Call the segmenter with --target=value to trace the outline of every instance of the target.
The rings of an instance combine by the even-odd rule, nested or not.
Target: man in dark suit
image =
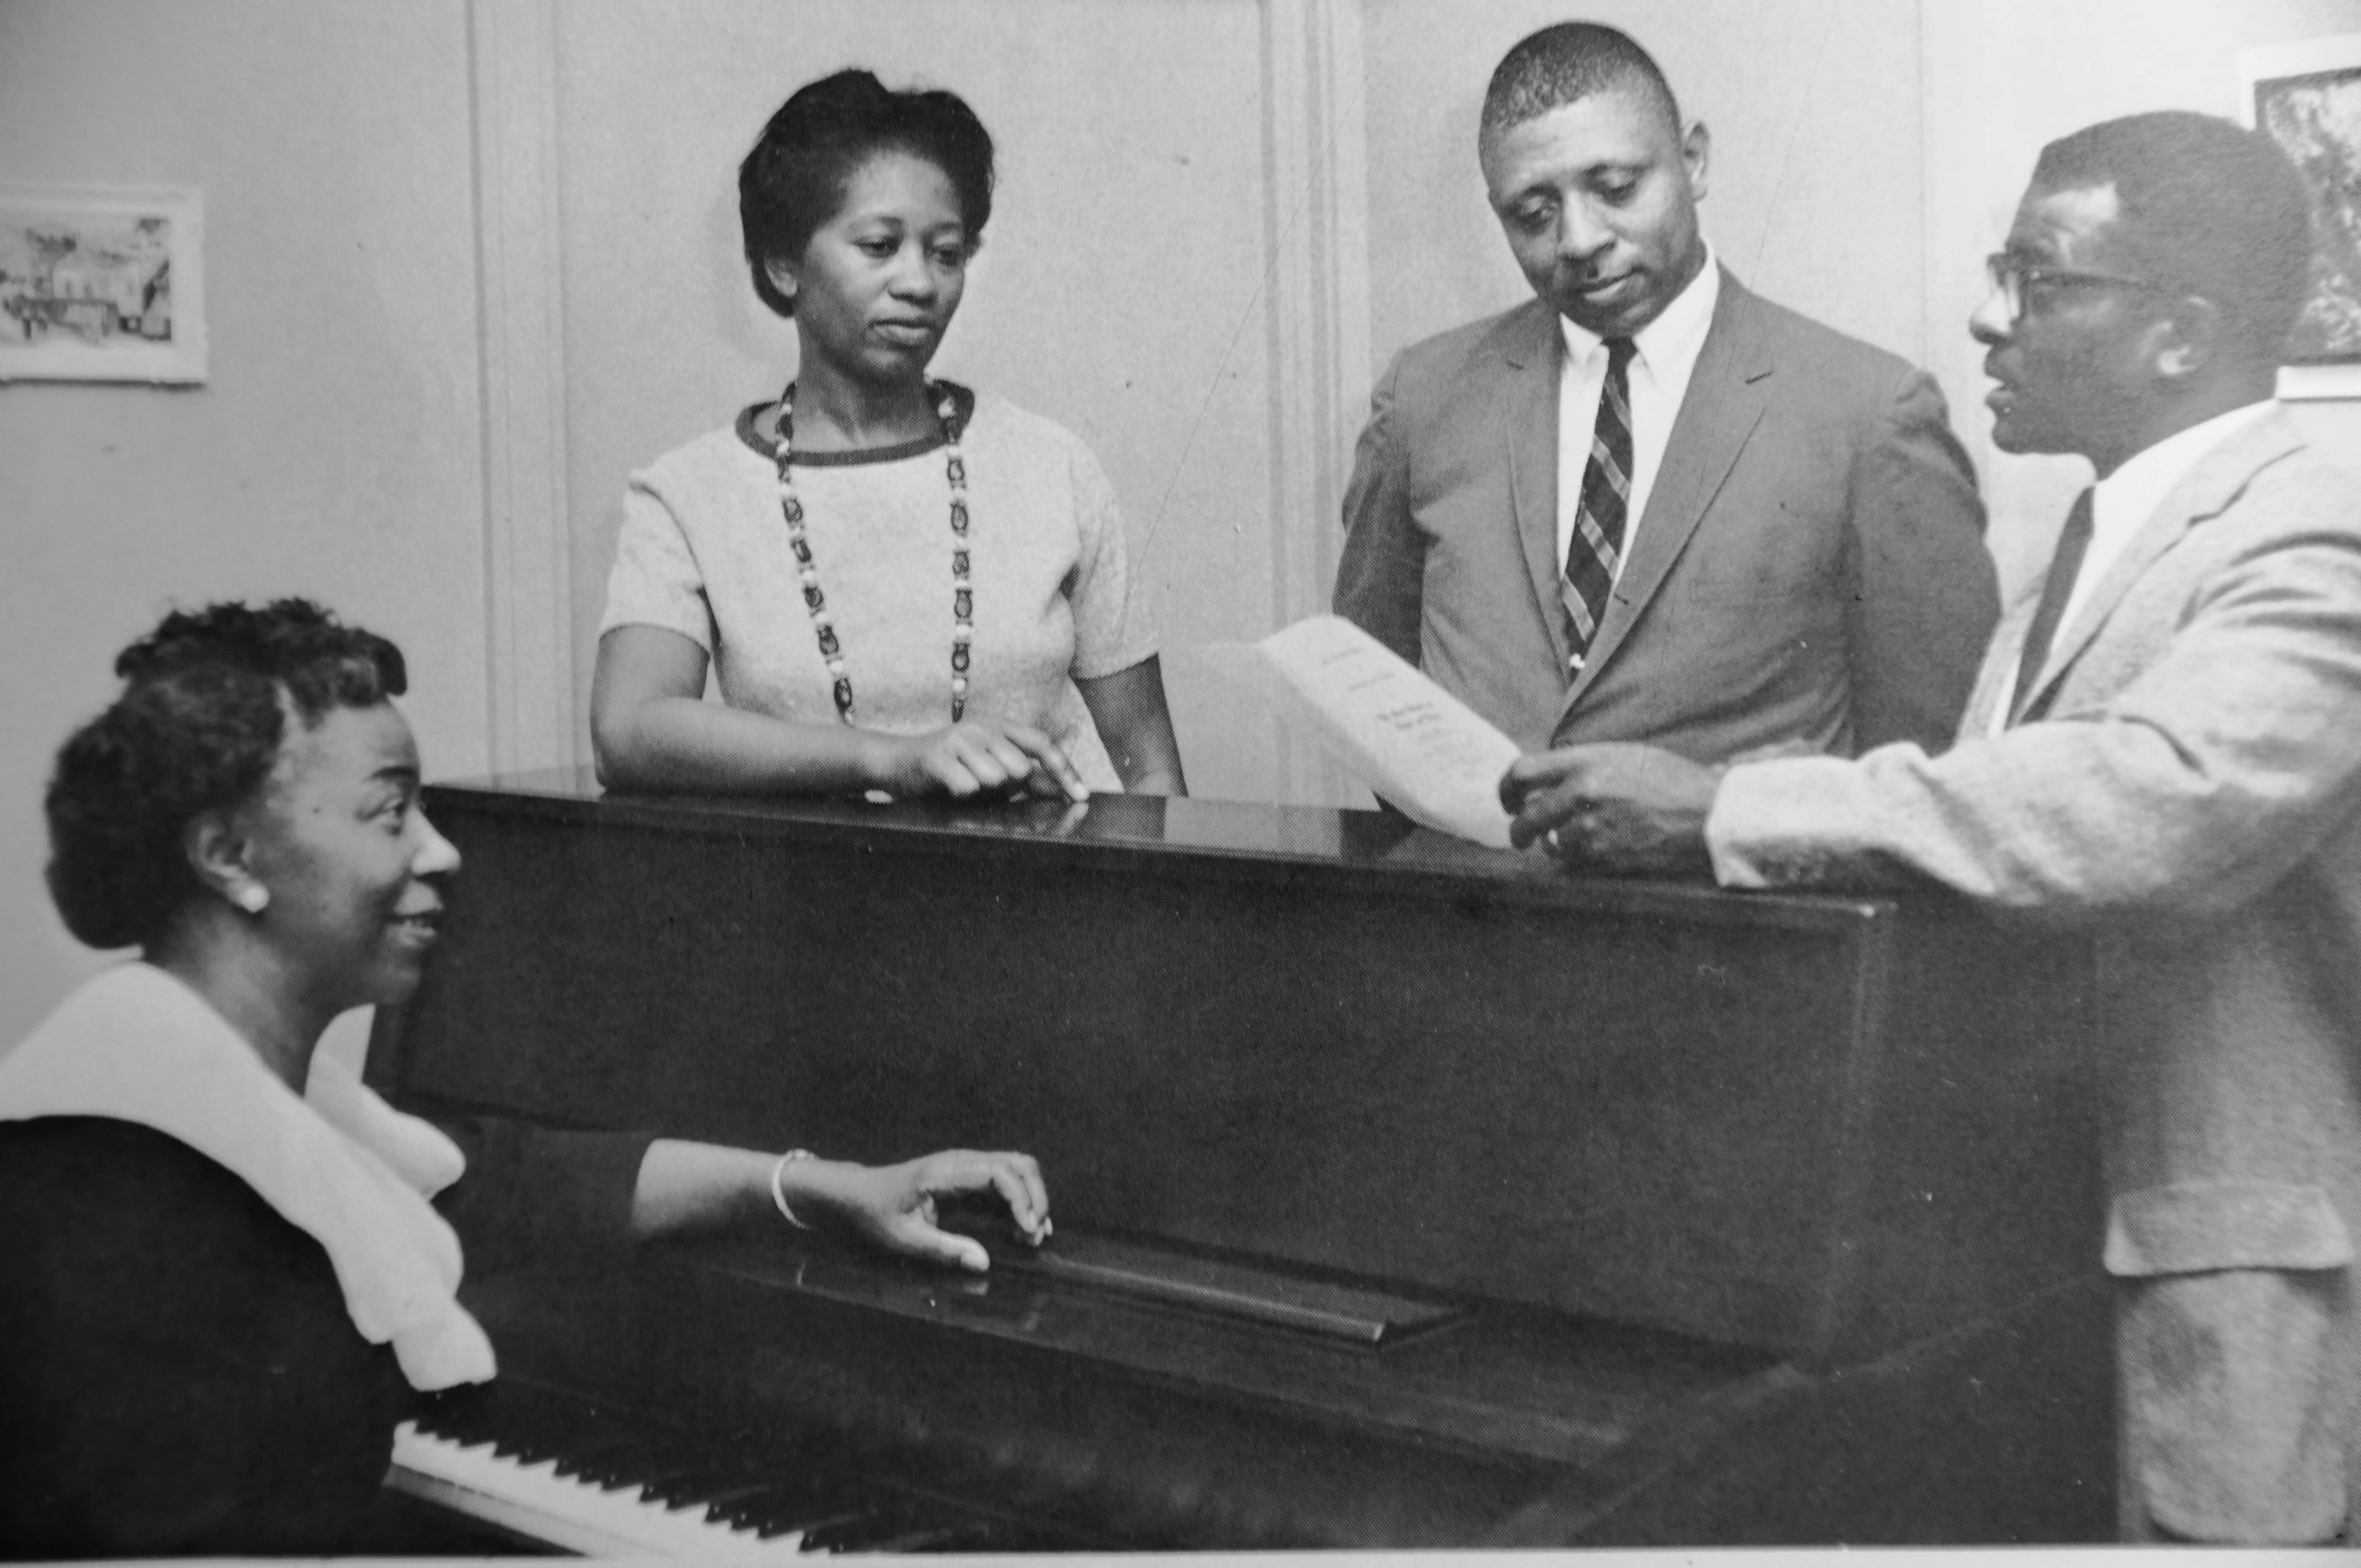
[[[1647,739],[1702,762],[1788,742],[1841,753],[1905,737],[1935,749],[1950,737],[1998,605],[1972,476],[1932,380],[1896,358],[1759,299],[1716,265],[1696,222],[1710,149],[1705,126],[1684,122],[1654,61],[1615,29],[1578,22],[1546,28],[1515,46],[1495,70],[1478,147],[1491,202],[1536,300],[1404,350],[1377,387],[1344,508],[1347,532],[1334,608],[1415,664],[1531,751],[1576,741]]]
[[[1711,869],[1724,885],[1760,888],[1931,878],[2002,914],[2090,932],[2097,943],[2108,1214],[2095,1262],[2115,1277],[2120,1523],[2128,1539],[2354,1543],[2361,1515],[2361,485],[2310,448],[2272,399],[2278,354],[2310,287],[2310,200],[2268,138],[2202,115],[2167,111],[2092,126],[2045,148],[1971,330],[1987,347],[1995,443],[2005,451],[2086,455],[2098,481],[2074,504],[2046,584],[2013,607],[1994,637],[1956,745],[1939,758],[1901,743],[1853,759],[1788,757],[1712,770],[1642,744],[1575,747],[1518,761],[1500,785],[1517,843],[1545,839],[1570,861],[1609,870]]]

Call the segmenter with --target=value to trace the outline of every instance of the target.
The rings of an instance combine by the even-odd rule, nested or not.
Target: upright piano
[[[965,1215],[995,1249],[989,1275],[955,1277],[786,1227],[642,1247],[623,1261],[470,1281],[502,1363],[498,1406],[458,1410],[430,1445],[483,1451],[660,1515],[793,1544],[996,1549],[2044,1542],[2109,1539],[2114,1526],[2111,1386],[2090,1064],[2090,952],[2056,934],[2005,928],[1941,894],[1734,894],[1699,884],[1598,880],[1413,828],[1389,815],[1137,797],[970,806],[606,796],[585,773],[432,786],[427,809],[465,856],[438,959],[414,1000],[378,1020],[369,1076],[404,1102],[884,1162],[956,1146],[1029,1150],[1045,1168],[1058,1231],[1038,1255]]]

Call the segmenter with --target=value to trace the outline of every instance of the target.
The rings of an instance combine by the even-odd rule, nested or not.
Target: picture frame
[[[203,311],[203,192],[194,187],[9,184],[0,184],[0,380],[51,380],[192,384],[207,380],[208,345]]]
[[[2239,57],[2241,120],[2266,132],[2288,153],[2312,189],[2316,204],[2312,293],[2293,334],[2290,357],[2279,374],[2279,396],[2292,399],[2361,398],[2361,34],[2323,38],[2241,51]]]

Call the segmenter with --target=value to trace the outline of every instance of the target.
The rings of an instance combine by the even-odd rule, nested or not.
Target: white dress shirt
[[[2236,432],[2278,405],[2267,400],[2243,406],[2174,433],[2136,454],[2092,488],[2092,533],[2051,645],[2052,652],[2067,643],[2078,619],[2117,559],[2171,490],[2203,456]],[[1993,709],[1988,733],[1997,736],[2008,727],[2010,704],[2004,699]],[[2006,694],[2015,692],[2023,651],[2000,689]]]
[[[1710,323],[1719,296],[1719,267],[1709,245],[1700,272],[1653,321],[1633,334],[1634,352],[1628,373],[1632,430],[1632,474],[1616,574],[1619,580],[1668,445],[1670,433]],[[1556,557],[1562,570],[1572,538],[1609,359],[1602,338],[1561,315],[1559,323],[1566,349],[1559,385]]]

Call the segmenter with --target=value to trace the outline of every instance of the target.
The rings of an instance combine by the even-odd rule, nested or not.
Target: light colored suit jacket
[[[1707,762],[1785,741],[1839,752],[1906,737],[1935,750],[1949,739],[1999,605],[1971,471],[1932,380],[1899,359],[1758,298],[1728,273],[1629,558],[1579,678],[1570,678],[1557,546],[1558,391],[1565,350],[1554,311],[1541,300],[1405,349],[1378,385],[1343,509],[1347,534],[1334,599],[1335,609],[1423,670],[1530,751],[1578,741],[1644,739]]]
[[[1708,828],[1719,879],[1735,886],[1782,886],[1850,880],[1894,865],[1926,874],[2004,912],[2091,929],[2098,935],[2110,1204],[2103,1264],[2125,1282],[2117,1320],[2128,1508],[2199,1540],[2321,1541],[2361,1509],[2361,1314],[2353,1237],[2361,1227],[2361,485],[2314,455],[2277,411],[2230,434],[2170,492],[2054,643],[2020,726],[1982,740],[2026,637],[2038,589],[2012,609],[1996,634],[1955,748],[1938,758],[1899,745],[1850,762],[1813,757],[1739,766],[1725,776]]]

